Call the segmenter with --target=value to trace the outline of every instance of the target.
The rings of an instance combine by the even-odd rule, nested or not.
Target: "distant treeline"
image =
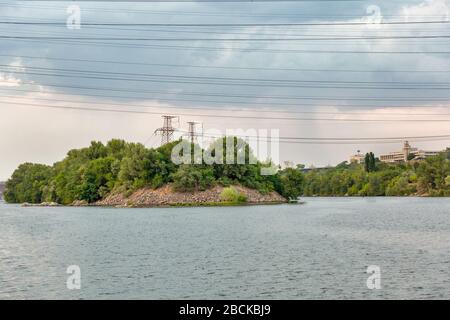
[[[111,140],[105,145],[100,142],[92,142],[88,148],[70,150],[65,159],[50,166],[39,164],[26,163],[19,166],[7,182],[3,198],[10,203],[30,203],[53,202],[68,204],[79,200],[91,203],[101,199],[112,192],[129,194],[141,188],[147,187],[156,189],[170,182],[175,190],[183,192],[193,192],[210,188],[217,184],[225,186],[237,184],[258,190],[262,193],[276,191],[286,198],[295,198],[299,196],[400,196],[417,195],[450,196],[450,152],[445,153],[419,162],[396,164],[380,163],[372,153],[366,157],[366,164],[350,164],[343,162],[335,167],[313,170],[303,173],[300,166],[279,170],[273,175],[261,175],[261,169],[272,165],[258,161],[253,164],[248,160],[254,157],[248,145],[238,138],[229,137],[216,140],[210,148],[221,144],[226,154],[226,139],[233,139],[235,147],[234,155],[237,159],[239,151],[245,154],[245,164],[217,164],[207,165],[201,159],[200,164],[185,164],[177,165],[171,160],[172,148],[181,141],[172,142],[155,149],[147,148],[138,143],[128,143],[122,140]]]
[[[335,167],[322,170],[312,170],[305,174],[303,186],[301,193],[306,196],[401,196],[418,195],[441,196],[450,196],[450,152],[443,152],[442,154],[416,162],[390,164],[380,162],[371,152],[366,156],[364,164],[350,164],[343,162]]]

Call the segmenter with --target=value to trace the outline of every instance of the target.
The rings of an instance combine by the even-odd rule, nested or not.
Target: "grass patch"
[[[231,187],[224,188],[220,195],[221,202],[230,203],[240,204],[248,202],[247,201],[247,197],[236,189],[234,187],[230,186]]]

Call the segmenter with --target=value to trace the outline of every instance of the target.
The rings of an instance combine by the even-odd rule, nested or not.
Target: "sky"
[[[321,138],[373,138],[426,136],[450,134],[449,123],[441,120],[450,119],[449,101],[450,65],[450,35],[448,23],[395,24],[399,22],[449,21],[449,0],[385,1],[195,2],[129,2],[125,3],[41,1],[0,1],[0,180],[6,180],[20,163],[31,162],[51,164],[63,158],[69,149],[87,146],[93,140],[106,142],[114,137],[142,143],[149,147],[156,147],[161,141],[153,132],[162,125],[161,114],[180,115],[175,124],[181,132],[187,130],[187,121],[202,122],[204,130],[249,129],[277,129],[282,137]],[[305,143],[281,143],[279,160],[317,166],[334,165],[346,160],[358,150],[379,154],[401,149],[401,143],[366,143],[324,144],[312,141]],[[75,4],[81,8],[81,29],[67,29],[68,6]],[[450,145],[450,140],[410,142],[414,146],[430,150],[441,150]]]

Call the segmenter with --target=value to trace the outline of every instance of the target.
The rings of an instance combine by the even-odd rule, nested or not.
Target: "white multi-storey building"
[[[435,156],[443,151],[432,151],[420,150],[417,148],[412,148],[407,140],[405,141],[402,151],[392,152],[388,154],[380,155],[379,159],[383,162],[389,163],[406,162],[410,160],[422,160],[428,157]]]

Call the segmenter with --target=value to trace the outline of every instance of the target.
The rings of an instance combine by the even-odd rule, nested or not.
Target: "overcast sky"
[[[280,130],[280,136],[305,137],[385,137],[442,135],[450,133],[449,122],[356,122],[274,120],[270,117],[361,119],[443,119],[446,115],[410,116],[415,113],[443,114],[448,111],[449,91],[435,87],[450,82],[450,63],[450,43],[448,38],[415,38],[391,39],[397,37],[449,35],[450,24],[317,25],[320,24],[376,21],[377,5],[382,22],[407,21],[447,21],[450,1],[366,1],[242,3],[209,2],[205,3],[96,3],[79,2],[81,10],[81,30],[68,30],[65,25],[69,2],[21,2],[0,0],[0,21],[43,22],[57,22],[63,25],[22,25],[0,24],[0,180],[6,180],[21,162],[53,163],[63,158],[69,149],[87,146],[91,140],[106,141],[113,138],[145,143],[149,147],[158,145],[159,139],[152,134],[162,123],[160,114],[192,114],[180,116],[179,129],[187,130],[187,121],[201,121],[206,129],[255,128]],[[381,153],[400,149],[400,144],[281,144],[280,160],[319,166],[332,165],[348,159],[356,151]],[[240,24],[308,23],[316,25],[290,26],[177,27],[171,26],[83,26],[83,23]],[[354,37],[358,39],[343,41],[209,41],[204,38],[276,39],[306,37]],[[47,108],[47,106],[119,109],[152,112],[147,114]],[[216,78],[271,79],[314,81],[306,83],[237,81],[220,80]],[[440,150],[450,145],[449,141],[411,143],[429,150]],[[98,38],[189,38],[189,41],[102,40]],[[205,114],[268,117],[266,119],[204,117]],[[416,83],[413,89],[405,90],[391,82]],[[226,109],[252,108],[249,112],[226,111]],[[340,81],[339,88],[320,81]],[[304,114],[279,113],[283,110],[308,112]],[[147,81],[131,81],[138,74],[154,75],[138,77]],[[81,37],[98,39],[89,41],[69,39]],[[185,77],[214,77],[215,80],[196,78]],[[203,110],[179,109],[175,108],[199,108]],[[38,37],[38,39],[24,39],[19,37]],[[361,88],[369,85],[383,88]],[[390,39],[372,39],[381,36]],[[405,52],[431,52],[418,54]]]

